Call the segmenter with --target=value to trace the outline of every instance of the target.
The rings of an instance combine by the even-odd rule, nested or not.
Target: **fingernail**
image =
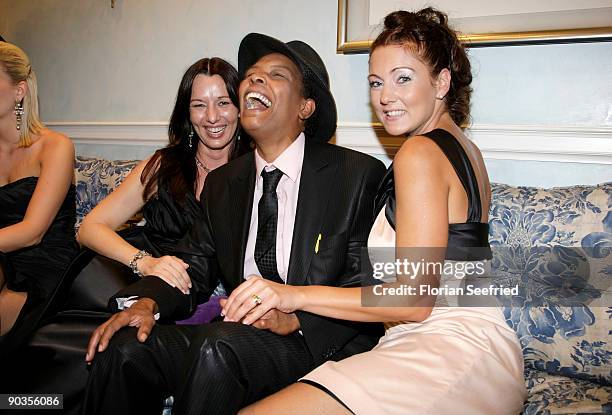
[[[99,345],[97,350],[99,351],[97,352],[102,352],[102,347],[103,346]]]

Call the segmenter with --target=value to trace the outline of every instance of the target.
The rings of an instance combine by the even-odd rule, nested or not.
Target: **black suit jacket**
[[[384,165],[373,157],[334,145],[306,140],[288,273],[288,285],[359,286],[361,277],[361,257],[373,220],[373,201],[380,181],[385,171]],[[188,270],[193,286],[190,295],[186,295],[157,278],[145,278],[118,293],[115,297],[139,296],[152,298],[158,305],[162,318],[178,318],[189,314],[197,304],[206,301],[221,280],[228,294],[244,281],[243,269],[254,194],[256,167],[253,153],[249,153],[211,172],[208,176],[200,199],[203,210],[202,217],[177,247],[177,255],[190,265]],[[362,324],[332,319],[298,310],[297,314],[305,340],[316,362],[320,363],[345,348],[346,355],[371,349],[382,332],[382,325]],[[319,234],[323,235],[315,254],[315,246]],[[111,300],[110,305],[116,307],[116,301]]]

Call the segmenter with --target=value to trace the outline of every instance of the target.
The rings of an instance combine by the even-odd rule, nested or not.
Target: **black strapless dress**
[[[15,291],[28,293],[28,298],[14,326],[0,341],[0,351],[5,352],[21,343],[36,327],[51,302],[68,266],[78,251],[78,246],[75,239],[75,188],[72,184],[55,218],[39,244],[7,253],[0,253],[0,265],[3,270],[8,288]],[[38,177],[26,177],[0,187],[0,228],[17,224],[23,220],[31,198],[38,182]]]

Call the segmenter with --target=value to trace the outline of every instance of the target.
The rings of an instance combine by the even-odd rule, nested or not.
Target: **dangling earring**
[[[17,131],[20,131],[22,122],[22,117],[24,114],[23,106],[21,102],[17,102],[16,101],[14,110],[16,117],[16,127]]]
[[[194,134],[193,127],[190,127],[190,131],[188,137],[188,145],[191,150],[193,147],[193,138]]]

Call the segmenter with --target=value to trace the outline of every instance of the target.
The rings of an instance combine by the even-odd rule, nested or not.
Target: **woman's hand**
[[[161,278],[171,286],[179,289],[185,294],[189,294],[189,290],[192,286],[191,280],[186,270],[190,266],[179,258],[172,256],[164,256],[157,258],[150,256],[146,256],[137,261],[138,270],[145,276],[155,276]]]
[[[257,321],[265,315],[269,310],[276,309],[284,313],[291,313],[299,308],[299,287],[288,285],[275,283],[260,276],[252,275],[248,279],[235,289],[223,305],[222,315],[225,317],[224,321],[231,321],[236,322],[241,321],[245,324],[251,324]]]

